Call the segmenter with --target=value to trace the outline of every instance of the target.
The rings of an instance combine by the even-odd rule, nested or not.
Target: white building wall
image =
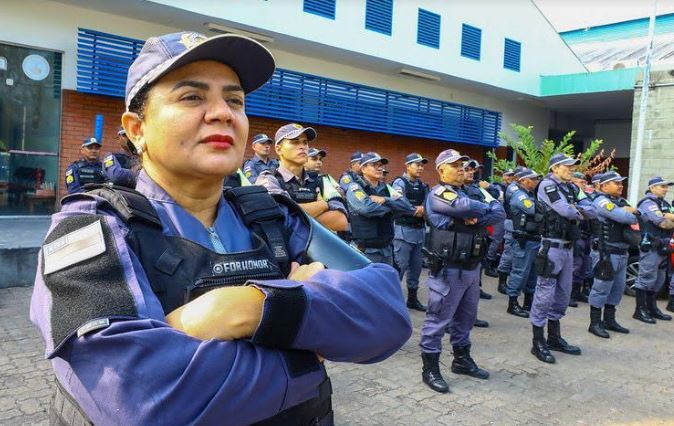
[[[336,16],[334,20],[303,12],[303,0],[230,0],[210,1],[152,0],[156,3],[190,11],[222,20],[239,27],[262,30],[330,47],[341,49],[423,69],[446,76],[453,76],[533,95],[539,95],[539,75],[547,75],[585,72],[584,67],[530,0],[488,1],[440,0],[394,0],[392,36],[389,36],[365,29],[365,0],[336,0]],[[436,49],[417,44],[417,24],[419,7],[441,15],[440,49]],[[482,49],[480,62],[460,56],[461,33],[462,22],[482,29]],[[503,68],[504,37],[522,42],[521,72],[514,72]]]

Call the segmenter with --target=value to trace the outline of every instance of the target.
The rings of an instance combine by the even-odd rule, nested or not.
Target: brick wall
[[[445,142],[434,140],[322,126],[312,126],[318,131],[318,138],[314,145],[329,152],[325,161],[325,170],[337,178],[348,166],[351,154],[355,151],[375,151],[390,160],[388,167],[392,178],[404,172],[404,157],[411,152],[418,152],[433,161],[439,152],[445,149],[452,148],[483,162],[483,148],[473,145]],[[68,165],[80,158],[80,146],[83,139],[93,135],[96,114],[104,114],[104,124],[102,153],[119,150],[114,139],[119,128],[121,116],[124,110],[123,99],[104,96],[87,94],[69,90],[63,90],[62,106],[61,150],[59,163],[60,177],[59,196],[65,195],[64,175],[65,169]],[[273,138],[277,129],[288,122],[258,117],[249,117],[250,125],[249,138],[259,133],[265,133]],[[425,180],[431,183],[436,181],[436,175],[432,166],[425,173]],[[252,148],[248,144],[244,158],[250,158],[253,154]],[[498,154],[504,157],[504,150]]]

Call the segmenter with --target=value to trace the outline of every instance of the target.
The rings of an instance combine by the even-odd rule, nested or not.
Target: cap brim
[[[279,144],[282,140],[287,139],[294,139],[298,138],[301,134],[306,134],[308,142],[315,140],[317,136],[317,132],[312,127],[307,127],[305,128],[297,129],[281,137],[275,141],[275,144]]]
[[[274,141],[270,138],[266,138],[266,139],[257,140],[252,142],[253,146],[254,144],[263,143],[268,143],[273,144]]]
[[[361,165],[365,165],[378,162],[381,162],[382,165],[385,165],[389,163],[388,159],[384,158],[380,158],[378,159],[374,159],[368,160],[364,162],[361,161]]]
[[[458,161],[466,161],[470,159],[468,156],[459,156],[457,157],[449,157],[448,159],[444,160],[441,162],[436,164],[436,169],[440,167],[441,165],[446,164],[454,163]]]
[[[552,164],[551,163],[550,168],[560,165],[564,165],[568,166],[581,164],[580,163],[580,159],[567,158],[565,159],[560,161]]]
[[[649,187],[655,186],[658,185],[662,185],[673,186],[674,184],[674,182],[670,181],[662,181],[664,182],[660,182],[649,185]]]
[[[327,155],[326,151],[322,150],[320,150],[308,156],[312,157],[315,156],[320,156],[325,157]]]
[[[419,158],[407,161],[406,163],[405,161],[405,165],[408,165],[414,163],[421,162],[422,164],[426,164],[430,161],[428,159],[421,157],[423,158]]]
[[[242,88],[245,94],[251,93],[266,83],[271,77],[275,69],[275,61],[271,52],[259,43],[249,38],[234,34],[224,34],[209,38],[197,45],[160,65],[160,70],[144,82],[141,87],[156,81],[170,72],[192,62],[204,60],[213,60],[224,64],[232,68],[238,77]],[[131,100],[127,99],[127,107]]]

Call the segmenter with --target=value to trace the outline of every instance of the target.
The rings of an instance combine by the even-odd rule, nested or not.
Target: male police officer
[[[265,170],[272,170],[272,172],[279,167],[279,161],[270,157],[271,148],[274,141],[265,134],[257,134],[252,141],[252,147],[255,153],[252,158],[244,162],[242,169],[245,175],[251,183],[255,183],[258,176]]]
[[[280,127],[275,136],[275,148],[280,160],[278,168],[265,170],[259,175],[255,183],[265,187],[272,194],[283,193],[298,203],[306,213],[328,228],[334,231],[343,231],[349,228],[344,203],[338,191],[331,185],[316,176],[305,172],[304,165],[307,161],[308,143],[316,138],[317,132],[311,127],[304,127],[296,123],[291,123]]]
[[[537,195],[545,210],[543,225],[541,248],[536,257],[536,266],[538,278],[530,316],[533,332],[533,345],[531,351],[540,361],[553,364],[556,360],[549,350],[554,350],[573,355],[581,355],[580,348],[568,344],[561,336],[560,320],[565,314],[569,301],[572,282],[573,262],[573,243],[580,237],[579,222],[585,218],[596,218],[596,211],[588,200],[578,201],[574,192],[567,184],[571,179],[574,166],[580,161],[560,153],[552,156],[549,165],[551,172],[539,184]],[[544,340],[544,327],[547,320],[548,326],[548,340]]]
[[[415,209],[412,214],[399,216],[395,219],[394,258],[397,265],[401,280],[407,271],[407,284],[408,292],[407,307],[424,312],[426,307],[417,299],[417,293],[422,266],[422,250],[425,240],[424,202],[429,190],[428,185],[422,182],[420,177],[428,160],[417,153],[411,153],[405,157],[406,172],[392,182],[392,186],[410,202]]]
[[[426,216],[431,227],[430,248],[432,253],[431,276],[428,280],[429,300],[425,321],[422,327],[420,344],[423,362],[422,379],[433,390],[443,393],[449,391],[449,387],[440,373],[439,362],[442,338],[448,325],[450,330],[450,340],[453,347],[454,358],[451,369],[456,374],[464,374],[486,380],[490,374],[477,366],[470,354],[470,332],[476,319],[479,296],[480,263],[486,251],[487,234],[486,227],[504,219],[505,213],[500,203],[495,200],[486,203],[471,199],[461,188],[464,182],[464,171],[462,162],[469,158],[450,148],[440,153],[435,162],[441,183],[432,188],[426,202]]]
[[[664,282],[670,251],[669,247],[674,227],[674,211],[669,203],[664,199],[669,189],[674,183],[659,177],[655,177],[649,180],[645,197],[638,202],[637,207],[640,213],[640,226],[643,237],[640,247],[639,272],[635,285],[636,295],[636,307],[633,318],[646,323],[654,324],[657,319],[669,321],[672,317],[661,312],[657,307],[656,296]]]
[[[121,127],[117,134],[117,140],[123,152],[108,153],[104,158],[103,163],[103,171],[108,182],[118,185],[131,188],[135,188],[136,180],[138,174],[140,170],[139,158],[131,154],[133,146],[127,137],[124,129]]]
[[[592,224],[593,220],[581,220],[580,225],[581,237],[575,242],[573,253],[574,254],[573,269],[572,288],[569,306],[574,307],[578,306],[577,302],[582,302],[587,303],[589,293],[592,283],[591,278],[592,262],[590,256],[592,241]],[[570,184],[576,194],[576,198],[580,200],[587,198],[590,202],[593,200],[587,196],[588,186],[586,178],[584,174],[580,172],[574,172],[572,175],[572,181]]]
[[[512,268],[506,292],[509,298],[507,313],[527,319],[532,305],[537,277],[533,262],[540,247],[540,235],[543,218],[542,206],[537,202],[535,192],[540,176],[532,170],[524,169],[516,174],[517,184],[517,189],[510,198],[510,208],[513,229],[512,236],[514,242],[512,246]],[[518,296],[524,291],[524,303],[521,307],[518,302]]]
[[[623,186],[622,182],[627,179],[612,171],[601,175],[600,183],[600,191],[594,198],[593,203],[598,213],[599,226],[594,227],[595,235],[598,241],[597,248],[598,254],[593,260],[595,275],[589,298],[590,310],[590,323],[588,331],[598,337],[609,338],[608,330],[626,334],[630,331],[622,326],[615,320],[616,306],[620,303],[625,285],[629,243],[625,233],[630,232],[630,225],[637,223],[636,209],[628,205],[626,200],[621,197]],[[602,322],[602,308],[605,312]]]
[[[499,281],[498,284],[498,291],[503,294],[506,294],[507,279],[511,272],[512,262],[512,250],[514,242],[512,236],[513,225],[509,206],[511,197],[518,188],[515,181],[511,181],[507,186],[503,195],[503,203],[506,214],[506,218],[504,221],[504,240],[503,251],[497,269]],[[518,166],[512,170],[514,176],[525,168],[521,166]]]
[[[310,148],[307,152],[307,162],[304,167],[305,171],[313,178],[322,180],[321,184],[323,188],[328,185],[337,190],[343,199],[345,194],[337,182],[331,175],[322,173],[323,165],[323,161],[327,154],[326,150],[314,148]]]
[[[339,180],[339,184],[343,191],[346,193],[350,184],[354,182],[361,183],[362,178],[361,169],[361,165],[362,155],[363,155],[360,151],[356,151],[351,155],[350,162],[350,169],[346,171],[341,175]]]
[[[353,240],[359,249],[373,262],[385,263],[393,266],[393,254],[392,243],[394,236],[394,229],[393,225],[394,217],[401,214],[409,214],[415,212],[415,208],[397,191],[381,181],[383,167],[389,161],[375,152],[368,152],[361,157],[361,166],[362,178],[361,183],[355,182],[350,183],[347,190],[347,200],[351,217],[351,232]]]
[[[83,140],[80,151],[83,157],[66,168],[65,173],[65,181],[68,194],[84,192],[83,186],[87,184],[99,184],[105,182],[105,177],[102,170],[102,164],[99,158],[100,154],[101,143],[96,138],[92,137]]]

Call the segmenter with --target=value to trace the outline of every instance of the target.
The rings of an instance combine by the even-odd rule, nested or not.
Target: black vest
[[[625,224],[614,221],[606,217],[603,222],[598,220],[592,220],[592,236],[598,239],[601,247],[601,243],[616,243],[627,244],[634,247],[638,247],[640,240],[640,232],[632,229],[630,225]],[[616,197],[605,195],[608,200],[620,208],[628,206],[627,200],[621,197]],[[594,198],[596,199],[599,195],[598,193]]]
[[[511,210],[511,217],[513,224],[513,230],[517,232],[520,236],[533,241],[539,240],[540,238],[542,226],[545,214],[545,209],[542,203],[538,201],[532,196],[535,209],[534,215],[530,215],[522,210]],[[524,189],[520,187],[523,191]]]
[[[641,232],[644,234],[648,234],[650,238],[665,240],[664,239],[670,240],[672,234],[672,230],[663,229],[649,221],[643,220],[641,215],[639,218]],[[651,199],[657,204],[658,208],[663,214],[672,212],[671,211],[672,206],[663,198],[657,197],[653,198],[647,197],[649,198],[644,198],[638,202],[637,207],[638,207],[647,199]]]
[[[545,210],[542,232],[542,237],[549,238],[560,239],[570,241],[577,241],[580,237],[580,220],[570,220],[560,215],[553,209],[543,203],[541,203]],[[561,197],[564,197],[569,204],[577,203],[576,197],[572,188],[568,185],[555,182],[557,190]],[[536,192],[538,194],[538,186]]]
[[[76,163],[78,167],[76,171],[78,180],[82,186],[88,184],[100,184],[105,182],[107,180],[103,174],[102,167],[102,162],[90,163],[84,160],[80,160]]]
[[[414,207],[423,205],[429,190],[428,185],[422,182],[418,179],[413,183],[403,176],[399,178],[405,183],[405,196]],[[405,216],[400,216],[395,219],[395,224],[415,228],[423,228],[425,225],[425,221],[423,217],[417,217],[409,215],[403,215]]]
[[[478,266],[486,254],[487,244],[487,230],[485,226],[479,225],[465,225],[461,221],[457,221],[446,230],[440,229],[431,224],[429,241],[430,251],[443,260],[443,266],[467,270],[471,270]]]
[[[274,175],[278,181],[282,189],[288,193],[292,200],[299,204],[318,201],[319,193],[322,193],[322,179],[312,179],[306,182],[305,186],[301,186],[295,178],[289,182],[286,182],[281,174],[278,170],[274,170]]]
[[[379,217],[368,217],[352,212],[350,217],[352,238],[356,243],[359,248],[384,248],[389,246],[394,238],[393,215],[391,212]],[[366,184],[362,190],[368,195],[378,195],[371,186]]]

